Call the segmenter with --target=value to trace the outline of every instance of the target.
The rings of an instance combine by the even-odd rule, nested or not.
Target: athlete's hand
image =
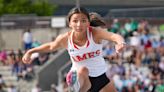
[[[116,44],[115,47],[116,53],[118,53],[122,51],[123,49],[124,47],[125,49],[126,43],[122,42],[124,43]]]
[[[32,62],[31,58],[31,54],[27,51],[24,55],[22,59],[23,63],[28,64],[30,64]]]

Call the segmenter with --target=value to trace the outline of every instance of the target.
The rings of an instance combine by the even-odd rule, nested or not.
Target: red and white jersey
[[[73,32],[71,32],[70,37],[68,40],[68,47],[67,49],[70,56],[72,62],[72,66],[71,70],[77,70],[82,66],[84,66],[88,68],[89,72],[89,76],[93,77],[97,77],[97,76],[101,75],[106,72],[107,68],[107,64],[105,62],[104,58],[102,56],[102,44],[98,44],[94,42],[92,34],[92,29],[90,28],[92,27],[88,28],[87,33],[87,40],[84,46],[77,46],[77,45],[73,43],[72,36],[73,36]]]

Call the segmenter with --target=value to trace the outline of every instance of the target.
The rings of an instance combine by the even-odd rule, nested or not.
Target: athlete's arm
[[[94,31],[93,32],[95,39],[99,41],[104,40],[112,41],[116,43],[115,47],[116,45],[116,52],[117,52],[121,51],[125,44],[125,40],[124,39],[121,35],[114,33],[106,31],[108,30],[104,28],[93,28],[96,30]]]
[[[107,29],[98,27],[93,29],[96,31],[93,31],[94,37],[98,40],[106,40],[116,42],[114,43],[119,44],[123,42],[124,42],[124,38],[120,35],[115,33],[109,32],[108,33]]]
[[[58,36],[54,41],[47,43],[44,44],[38,47],[34,48],[31,49],[26,52],[23,57],[22,60],[24,63],[31,63],[31,58],[30,58],[32,53],[36,53],[35,52],[39,53],[46,52],[50,52],[58,49],[59,48],[65,47],[65,44],[62,43],[65,43],[66,35],[64,34],[62,34]]]
[[[62,48],[63,46],[62,42],[63,44],[63,38],[64,36],[62,34],[60,35],[53,41],[52,42],[46,43],[40,46],[29,50],[28,52],[32,53],[37,52],[39,53],[44,52],[50,52],[59,48]]]

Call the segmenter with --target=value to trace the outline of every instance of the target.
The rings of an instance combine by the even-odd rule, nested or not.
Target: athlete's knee
[[[79,78],[81,83],[86,85],[87,82],[87,85],[90,81],[89,80],[89,75],[88,77],[89,72],[87,68],[85,67],[81,67],[78,71],[78,78]]]
[[[79,76],[79,80],[81,85],[80,92],[86,92],[91,88],[91,84],[89,80],[89,75],[88,77],[89,73],[89,70],[85,67],[81,67],[78,72]]]

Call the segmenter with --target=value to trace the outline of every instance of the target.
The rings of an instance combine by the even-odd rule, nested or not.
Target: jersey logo
[[[70,52],[74,52],[74,49],[70,49]]]
[[[75,60],[74,61],[78,62],[91,58],[93,58],[100,55],[100,50],[96,50],[95,52],[91,52],[85,53],[81,55],[73,56],[71,57]]]

